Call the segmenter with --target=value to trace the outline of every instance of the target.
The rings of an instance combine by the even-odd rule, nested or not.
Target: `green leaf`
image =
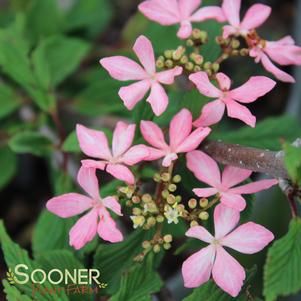
[[[53,146],[51,141],[41,133],[32,131],[24,131],[26,132],[22,132],[18,133],[12,137],[9,141],[9,145],[12,150],[17,153],[30,153],[38,156],[42,156],[47,155],[53,150]]]
[[[80,39],[64,37],[65,36],[52,36],[42,41],[35,50],[33,54],[33,62],[36,75],[41,85],[46,89],[53,88],[59,84],[68,76],[77,69],[82,60],[88,52],[90,48],[88,44]]]
[[[221,132],[213,132],[210,137],[212,139],[221,140],[225,142],[233,143],[272,150],[277,150],[281,149],[281,139],[292,141],[301,136],[300,124],[293,118],[286,116],[282,116],[280,117],[276,117],[268,118],[258,123],[257,124],[256,128],[244,127],[238,130],[233,131]]]
[[[7,280],[3,280],[4,292],[6,295],[6,300],[9,301],[20,301],[18,300],[27,301],[33,301],[31,298],[26,295],[22,294],[14,285],[10,285]]]
[[[0,164],[1,168],[0,179],[0,189],[2,189],[12,178],[15,174],[17,169],[17,158],[15,154],[7,147],[3,147],[1,148],[0,149]]]
[[[0,119],[1,119],[7,116],[15,111],[21,104],[19,97],[17,96],[11,88],[3,83],[0,83]]]
[[[300,185],[301,185],[301,149],[300,147],[296,147],[290,144],[285,143],[284,146],[285,155],[284,162],[290,177],[296,183]]]
[[[297,293],[301,288],[301,260],[300,262],[301,254],[301,218],[296,218],[291,221],[288,233],[283,237],[275,242],[269,250],[268,252],[267,259],[264,270],[264,296],[266,297],[266,301],[271,301],[278,300],[278,297]]]
[[[131,268],[128,272],[123,275],[121,279],[121,283],[118,292],[109,299],[111,301],[139,301],[143,300],[147,301],[151,301],[151,294],[159,291],[163,284],[158,274],[154,270],[153,256],[148,256],[143,263],[137,264]]]
[[[64,142],[64,143],[62,147],[64,151],[68,152],[72,152],[77,153],[81,152],[81,151],[77,137],[77,136],[75,131],[74,131],[70,133]]]

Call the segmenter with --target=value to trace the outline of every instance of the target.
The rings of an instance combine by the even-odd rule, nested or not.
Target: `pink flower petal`
[[[149,152],[147,147],[145,145],[139,144],[141,145],[136,145],[132,147],[122,156],[121,161],[127,165],[131,166],[137,164],[137,163],[142,161],[147,157],[149,156]]]
[[[111,77],[115,79],[120,81],[137,80],[142,80],[148,78],[148,75],[144,69],[138,64],[134,61],[126,57],[120,56],[114,56],[112,57],[104,58],[100,60],[100,64],[108,71]]]
[[[229,92],[229,96],[235,100],[239,101],[243,103],[250,103],[263,96],[269,92],[275,87],[276,83],[276,82],[269,78],[264,76],[254,76],[249,79],[245,84]]]
[[[246,202],[244,198],[239,194],[235,194],[232,190],[229,190],[229,191],[225,193],[226,192],[221,193],[221,203],[226,206],[234,210],[236,210],[239,212],[243,211],[246,207]]]
[[[142,80],[125,87],[120,88],[119,92],[118,93],[121,99],[123,100],[124,104],[128,110],[132,110],[139,101],[142,100],[151,86],[149,80]]]
[[[220,239],[222,238],[233,230],[239,222],[240,216],[239,212],[221,204],[220,204],[215,207],[214,212],[214,219],[215,233],[215,237],[216,239]]]
[[[224,0],[223,3],[222,8],[225,15],[230,24],[235,27],[238,27],[240,23],[240,14],[241,0]]]
[[[76,128],[78,141],[81,149],[87,156],[108,160],[111,158],[111,153],[108,145],[108,141],[106,135],[101,131],[92,130],[83,126],[79,124],[77,124]]]
[[[217,74],[216,77],[221,90],[226,91],[228,91],[230,89],[231,85],[231,79],[225,74],[220,72],[220,73]]]
[[[182,19],[186,19],[190,17],[193,12],[200,6],[202,1],[200,0],[178,0],[179,7],[179,11]]]
[[[92,207],[92,201],[90,198],[80,194],[76,193],[68,193],[55,197],[51,198],[47,203],[46,206],[47,210],[51,212],[60,217],[65,218],[71,217],[82,213],[88,209]]]
[[[217,163],[210,157],[206,154],[198,150],[187,153],[186,157],[187,159],[187,165],[188,169],[192,171],[197,178],[201,181],[208,184],[213,187],[217,187],[220,185],[221,177],[219,169]]]
[[[212,270],[215,253],[215,249],[212,245],[202,249],[196,253],[192,255],[185,260],[182,266],[182,274],[184,281],[184,286],[188,288],[192,288],[197,287],[205,283],[209,280]]]
[[[178,158],[177,154],[175,153],[168,153],[164,158],[162,164],[165,167],[169,167],[173,161],[177,160]]]
[[[231,166],[226,166],[222,174],[222,186],[225,188],[229,188],[238,184],[244,181],[250,177],[252,173],[252,171],[235,167]]]
[[[98,234],[103,240],[108,241],[112,243],[116,243],[121,241],[123,240],[123,236],[119,229],[116,226],[116,224],[107,211],[107,210],[104,209],[99,212],[100,216],[100,219],[97,230]]]
[[[197,120],[194,121],[193,125],[196,127],[203,127],[212,125],[218,123],[222,118],[224,114],[226,105],[219,99],[214,101],[210,102],[203,107],[202,112],[200,116]]]
[[[140,129],[144,139],[151,145],[157,148],[162,149],[168,149],[168,146],[165,141],[163,132],[162,131],[159,126],[154,123],[155,122],[147,121],[141,121],[140,125]]]
[[[189,77],[190,81],[192,81],[197,87],[201,94],[206,95],[204,96],[215,98],[220,97],[221,93],[221,91],[213,85],[210,81],[206,72],[196,72],[198,73],[191,74]]]
[[[246,276],[244,270],[242,266],[228,253],[221,247],[218,247],[216,253],[216,257],[212,271],[212,275],[214,280],[219,287],[233,297],[237,297],[242,288]]]
[[[95,168],[86,168],[82,166],[79,170],[77,177],[77,181],[84,191],[88,193],[94,200],[98,200],[100,198],[99,193],[99,185],[98,180],[96,176],[96,172]]]
[[[189,237],[196,238],[205,242],[210,243],[212,242],[214,238],[204,227],[200,226],[194,226],[196,227],[192,227],[184,234]]]
[[[159,82],[163,84],[170,85],[174,83],[175,79],[175,77],[181,75],[183,71],[183,68],[178,66],[172,69],[163,71],[156,74],[156,78]]]
[[[193,189],[193,191],[198,197],[202,197],[206,198],[214,195],[218,193],[218,190],[214,188],[195,188],[197,189]]]
[[[160,116],[166,109],[168,105],[168,97],[164,89],[159,83],[155,82],[156,83],[153,83],[151,88],[151,92],[147,100],[151,105],[153,111],[156,116]]]
[[[238,32],[237,28],[234,27],[230,25],[225,25],[223,28],[223,38],[226,39],[230,36],[234,35]]]
[[[113,157],[116,158],[120,156],[129,149],[132,144],[134,138],[136,125],[134,124],[127,124],[121,121],[120,120],[117,124],[113,133],[112,147]]]
[[[86,160],[82,160],[81,163],[84,168],[92,168],[96,169],[105,170],[105,168],[107,164],[108,163],[103,161],[99,161],[87,159]]]
[[[190,17],[190,21],[195,22],[202,22],[209,19],[214,19],[219,22],[225,22],[226,20],[225,14],[221,8],[217,6],[205,6],[207,7],[203,7],[198,10]]]
[[[238,119],[244,122],[248,125],[254,128],[256,123],[256,117],[252,115],[248,108],[236,102],[237,101],[228,100],[226,105],[227,109],[227,113],[229,117]]]
[[[169,132],[169,143],[172,150],[175,151],[178,146],[188,137],[191,132],[192,128],[192,115],[189,110],[185,109],[183,109],[173,117],[170,123]]]
[[[91,241],[95,236],[97,231],[97,227],[98,213],[96,209],[92,209],[92,210],[79,219],[76,223],[71,229],[69,233],[69,244],[75,248],[77,250],[81,249],[84,245]]]
[[[185,20],[180,23],[180,27],[177,33],[177,36],[181,39],[187,39],[191,36],[192,32],[192,25],[190,21]]]
[[[267,20],[270,15],[272,10],[269,6],[261,4],[255,4],[249,8],[241,24],[241,28],[248,30],[256,29],[260,26]]]
[[[153,47],[149,39],[142,35],[137,38],[137,39],[134,45],[133,49],[140,61],[143,66],[149,75],[153,75],[156,71],[156,66],[154,52]]]
[[[270,179],[266,180],[263,180],[257,181],[247,184],[237,187],[230,189],[229,192],[237,194],[251,194],[256,193],[260,191],[268,189],[273,186],[278,184],[278,181],[275,179]]]
[[[108,208],[118,215],[120,216],[124,215],[121,212],[121,206],[118,202],[114,197],[109,196],[109,197],[104,198],[102,201],[103,205],[107,208]]]
[[[132,185],[135,183],[134,175],[133,174],[128,167],[125,166],[121,164],[108,164],[106,170],[109,173],[114,177],[117,179],[124,181],[129,184]]]
[[[147,157],[143,159],[147,161],[152,161],[157,160],[166,156],[168,152],[168,151],[158,149],[150,147],[147,147],[148,153],[149,153]]]
[[[207,127],[208,128],[199,128],[193,131],[176,149],[176,152],[179,153],[183,153],[192,151],[196,149],[206,137],[210,134],[211,130],[211,129]]]
[[[241,253],[249,254],[253,254],[258,252],[265,248],[274,238],[274,234],[262,226],[251,222],[246,223],[240,226],[221,240],[221,244],[224,246],[229,247]]]

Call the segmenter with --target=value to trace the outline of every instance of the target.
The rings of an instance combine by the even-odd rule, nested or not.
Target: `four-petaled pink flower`
[[[218,123],[222,118],[224,114],[225,108],[227,108],[227,113],[229,117],[236,118],[244,122],[252,127],[255,127],[256,119],[246,107],[237,102],[245,103],[249,103],[253,102],[273,89],[276,84],[276,82],[264,76],[256,76],[252,77],[243,85],[233,90],[230,90],[231,84],[229,77],[222,73],[218,73],[216,76],[219,88],[215,87],[210,81],[206,72],[198,72],[189,76],[189,78],[197,87],[201,94],[212,98],[216,98],[218,99],[205,105],[199,118],[194,123],[195,127],[204,126],[209,126]]]
[[[187,236],[199,239],[210,245],[195,253],[184,262],[182,268],[182,273],[184,280],[185,287],[197,287],[207,282],[212,274],[213,279],[218,286],[233,297],[237,296],[241,290],[246,276],[243,268],[236,259],[235,259],[223,248],[228,247],[244,254],[253,254],[259,252],[264,248],[274,239],[274,235],[268,230],[262,226],[251,222],[242,225],[233,230],[237,225],[241,215],[235,210],[219,204],[214,211],[214,216],[215,236],[212,236],[203,226],[196,226],[189,229],[186,234]]]
[[[126,123],[119,121],[117,124],[113,134],[112,151],[110,149],[106,135],[101,131],[89,129],[81,125],[77,125],[77,135],[81,150],[88,156],[100,159],[100,161],[90,160],[83,160],[82,165],[87,168],[95,168],[105,170],[116,178],[126,182],[129,184],[134,184],[135,180],[132,172],[127,166],[135,165],[149,155],[147,147],[141,144],[137,145],[131,147],[134,138],[136,125],[134,124],[127,125]]]
[[[139,5],[139,10],[147,17],[151,20],[156,22],[162,25],[169,25],[180,24],[180,28],[177,34],[178,38],[184,39],[188,38],[192,33],[192,22],[200,22],[204,21],[208,19],[214,19],[219,22],[223,22],[226,20],[223,12],[221,8],[217,6],[209,6],[198,9],[201,4],[202,0],[147,0]]]
[[[168,97],[164,89],[161,84],[170,85],[174,83],[175,77],[180,75],[183,71],[182,67],[176,67],[170,70],[160,72],[156,72],[156,65],[153,47],[150,41],[144,36],[140,36],[136,41],[133,49],[144,68],[143,68],[133,60],[123,56],[115,56],[101,59],[100,63],[109,73],[114,79],[122,81],[137,80],[138,82],[122,88],[119,91],[119,95],[128,109],[132,110],[135,105],[143,98],[149,89],[151,89],[150,95],[148,96],[147,100],[150,104],[155,115],[159,116],[165,111],[168,105]]]
[[[206,154],[200,151],[194,151],[187,154],[187,168],[193,172],[197,179],[211,186],[211,188],[198,188],[193,190],[196,195],[200,197],[209,197],[219,193],[221,203],[233,209],[240,211],[244,210],[246,206],[246,200],[240,195],[245,194],[252,194],[269,188],[278,183],[278,181],[274,179],[269,179],[257,181],[237,187],[232,187],[238,184],[249,178],[253,171],[251,171],[230,166],[226,166],[222,174],[222,176],[216,162]]]
[[[78,183],[89,196],[90,197],[76,193],[69,193],[58,196],[51,199],[47,202],[46,206],[49,211],[63,218],[68,218],[82,213],[90,209],[90,211],[80,218],[72,228],[69,233],[69,243],[76,249],[80,249],[95,237],[96,233],[103,239],[113,243],[123,241],[123,234],[117,229],[115,221],[111,217],[107,209],[107,208],[121,216],[121,206],[114,197],[109,196],[102,199],[99,194],[99,186],[96,174],[96,170],[92,168],[87,168],[81,167],[78,174]]]
[[[224,26],[223,31],[223,37],[227,38],[231,35],[241,35],[245,36],[263,24],[271,14],[271,7],[261,4],[255,4],[250,7],[242,21],[240,20],[240,16],[241,0],[224,0],[223,3],[222,8],[227,20],[230,25]]]
[[[192,115],[187,109],[183,109],[174,116],[170,123],[169,132],[169,146],[165,141],[163,132],[156,124],[150,121],[142,121],[140,126],[143,137],[153,147],[149,147],[149,157],[145,160],[156,160],[164,157],[162,165],[166,167],[170,166],[171,163],[178,158],[177,154],[189,152],[196,149],[203,140],[208,136],[211,131],[211,128],[198,128],[192,132]]]

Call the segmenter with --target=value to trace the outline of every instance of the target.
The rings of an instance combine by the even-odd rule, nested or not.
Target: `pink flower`
[[[256,119],[247,108],[239,103],[249,103],[253,102],[273,89],[276,84],[276,82],[264,76],[257,76],[251,77],[243,86],[230,91],[231,81],[228,76],[222,73],[218,73],[216,76],[219,88],[215,87],[210,81],[206,72],[198,72],[189,76],[189,78],[197,87],[201,94],[213,98],[217,98],[216,100],[205,105],[199,118],[194,123],[195,126],[209,126],[218,123],[222,118],[224,114],[225,108],[227,108],[227,113],[229,117],[235,118],[241,120],[252,127],[255,127]]]
[[[90,129],[78,124],[77,127],[77,135],[81,150],[88,156],[100,159],[100,161],[90,160],[83,160],[82,163],[84,167],[105,170],[114,177],[133,185],[135,181],[133,174],[127,166],[135,165],[149,155],[147,147],[141,144],[137,145],[131,147],[134,138],[136,125],[132,124],[128,125],[126,123],[119,121],[113,133],[112,152],[109,147],[107,137],[103,132]]]
[[[117,229],[115,221],[111,217],[107,209],[107,208],[121,216],[121,209],[120,205],[115,198],[110,196],[102,199],[99,194],[99,186],[95,171],[93,168],[82,168],[79,170],[78,177],[78,183],[89,196],[90,197],[76,193],[68,193],[51,199],[47,202],[46,206],[49,211],[63,218],[68,218],[82,213],[90,209],[89,212],[82,216],[71,229],[69,233],[69,243],[76,249],[81,249],[86,244],[94,238],[97,232],[100,237],[105,240],[113,243],[123,241],[123,234]]]
[[[284,66],[293,65],[301,65],[301,47],[295,45],[295,41],[289,35],[277,41],[271,42],[262,40],[259,42],[250,38],[249,39],[249,44],[253,45],[250,52],[250,56],[255,58],[255,62],[257,63],[261,62],[266,70],[273,74],[279,81],[294,83],[295,79],[290,75],[274,65],[273,61],[280,65]]]
[[[233,230],[239,222],[240,215],[237,211],[226,207],[221,204],[215,207],[214,214],[215,236],[212,236],[203,226],[196,226],[189,229],[186,233],[187,236],[199,239],[210,245],[195,253],[184,262],[182,268],[182,273],[184,280],[185,287],[191,288],[199,286],[207,282],[212,274],[213,279],[218,286],[233,297],[237,296],[241,290],[245,277],[245,272],[243,268],[223,247],[228,247],[244,254],[253,254],[259,252],[265,247],[274,239],[274,235],[268,230],[262,226],[251,222],[242,225]]]
[[[170,85],[174,83],[175,77],[182,73],[182,67],[176,67],[170,70],[160,72],[156,72],[156,66],[153,48],[151,42],[144,36],[140,36],[136,41],[133,49],[137,56],[143,66],[143,68],[133,60],[123,56],[115,56],[101,59],[100,63],[109,73],[114,79],[121,81],[137,80],[138,82],[122,88],[119,91],[119,95],[128,109],[132,110],[137,103],[142,100],[146,93],[151,89],[150,95],[148,96],[147,100],[150,104],[155,115],[159,116],[165,111],[168,105],[168,97],[161,84]]]
[[[227,38],[231,35],[241,35],[245,36],[263,24],[267,19],[270,15],[272,11],[270,7],[262,4],[255,4],[249,8],[243,20],[244,21],[240,21],[240,16],[241,0],[224,0],[223,3],[222,8],[227,20],[231,24],[224,26],[223,31],[223,37]]]
[[[216,162],[211,157],[200,151],[194,151],[187,154],[187,168],[192,171],[197,179],[211,186],[211,188],[205,188],[193,189],[193,191],[197,196],[206,198],[219,193],[221,203],[231,208],[241,211],[245,209],[246,205],[246,200],[240,195],[245,194],[252,194],[269,188],[279,182],[274,179],[257,181],[237,187],[232,187],[238,184],[249,178],[253,171],[251,171],[230,166],[225,166],[222,176]]]
[[[211,132],[211,128],[198,128],[192,132],[192,115],[187,109],[183,109],[174,116],[170,123],[169,134],[169,146],[165,141],[163,132],[156,124],[150,121],[141,121],[141,131],[144,138],[153,147],[149,147],[149,156],[146,160],[152,161],[164,157],[162,165],[166,167],[170,166],[171,163],[178,158],[177,154],[189,152],[196,149],[199,145],[209,134]]]
[[[188,38],[192,33],[192,22],[200,22],[204,21],[208,19],[214,19],[220,22],[225,22],[225,17],[221,8],[217,6],[209,6],[202,8],[198,9],[201,4],[202,0],[147,0],[139,5],[139,10],[147,17],[151,20],[156,22],[162,25],[169,25],[180,24],[180,28],[177,34],[178,38],[184,39]]]

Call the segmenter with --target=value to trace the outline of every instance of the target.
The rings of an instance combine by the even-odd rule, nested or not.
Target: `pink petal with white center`
[[[124,103],[124,104],[128,110],[132,110],[138,102],[142,100],[151,86],[150,81],[148,80],[144,80],[137,82],[125,87],[120,88],[118,94]]]
[[[246,83],[239,87],[229,92],[229,97],[233,98],[233,99],[243,103],[250,103],[258,99],[258,98],[263,96],[269,92],[275,87],[276,83],[276,82],[269,78],[264,76],[254,76],[249,79]]]
[[[231,166],[226,166],[222,174],[222,186],[227,189],[236,185],[244,181],[250,177],[252,173],[252,171],[235,167]]]
[[[77,250],[81,249],[84,245],[91,241],[95,236],[97,231],[97,226],[98,214],[97,209],[92,209],[92,210],[79,219],[76,223],[71,229],[69,233],[69,244],[75,248]]]
[[[223,28],[223,38],[226,39],[230,36],[234,35],[239,31],[236,28],[230,25],[225,25]]]
[[[215,282],[220,288],[229,294],[233,297],[237,297],[242,288],[244,281],[246,277],[245,272],[242,266],[228,253],[221,247],[218,247],[216,253],[216,257],[212,271],[212,275]]]
[[[244,29],[248,30],[252,30],[257,28],[263,24],[268,18],[270,15],[272,10],[269,6],[261,4],[255,4],[249,8],[240,26]]]
[[[166,109],[168,105],[168,97],[164,89],[159,83],[155,82],[156,83],[153,83],[151,88],[151,92],[147,100],[151,105],[153,111],[156,116],[160,116]]]
[[[261,56],[261,61],[265,69],[270,72],[279,80],[285,82],[291,83],[295,83],[295,79],[290,75],[282,70],[275,66],[268,57],[267,55],[263,54]]]
[[[243,211],[246,207],[246,202],[244,198],[239,194],[236,194],[232,192],[232,190],[227,191],[229,192],[225,192],[221,193],[221,203],[226,206],[234,210],[236,210],[239,212]]]
[[[172,150],[174,150],[188,137],[191,132],[192,128],[192,115],[189,110],[185,109],[183,109],[175,115],[172,119],[170,123],[169,130],[169,143]]]
[[[121,121],[120,120],[117,124],[113,133],[112,147],[113,157],[117,158],[117,157],[121,156],[124,152],[128,150],[132,144],[134,138],[136,125],[134,124],[127,124]]]
[[[137,39],[134,45],[133,49],[140,61],[143,66],[149,75],[153,75],[156,71],[156,66],[154,52],[153,47],[149,39],[142,35],[137,38]]]
[[[180,14],[182,19],[186,19],[190,17],[193,12],[200,6],[202,1],[200,0],[178,0],[179,10]]]
[[[218,72],[216,76],[220,89],[224,91],[228,91],[230,89],[231,85],[231,79],[225,74],[220,72],[219,74]]]
[[[232,26],[238,27],[240,23],[240,16],[241,0],[224,0],[222,6],[223,11],[227,19]]]
[[[97,169],[104,170],[107,164],[108,163],[103,161],[99,161],[87,159],[86,160],[82,160],[81,163],[84,168],[92,168]]]
[[[217,187],[220,186],[221,181],[221,177],[219,169],[217,163],[210,157],[206,154],[198,150],[187,153],[186,157],[187,161],[187,168],[194,173],[195,176],[201,181],[208,184],[213,187]]]
[[[221,204],[220,204],[215,207],[214,212],[214,219],[215,233],[215,237],[216,239],[220,239],[222,238],[233,230],[239,222],[240,216],[239,212]]]
[[[168,151],[158,149],[150,147],[147,147],[148,153],[149,153],[147,157],[143,160],[149,161],[153,161],[164,157],[167,155]]]
[[[263,180],[257,181],[247,184],[238,187],[232,188],[229,191],[229,192],[239,194],[250,194],[257,193],[257,192],[271,188],[273,186],[278,184],[278,181],[275,179],[269,179],[267,180]]]
[[[109,173],[114,177],[117,179],[124,181],[129,184],[132,185],[135,183],[134,175],[133,174],[129,168],[121,164],[108,164],[106,170]]]
[[[184,281],[184,286],[188,288],[192,288],[197,287],[205,283],[209,280],[211,273],[213,265],[215,254],[215,249],[213,246],[209,246],[204,248],[197,252],[192,255],[185,260],[182,266],[182,274]]]
[[[108,141],[106,136],[102,131],[98,131],[87,128],[86,127],[79,124],[77,124],[76,128],[77,136],[81,150],[88,156],[92,157],[97,158],[108,160],[111,158],[111,152],[108,145]]]
[[[199,197],[204,198],[202,197],[206,198],[214,195],[218,193],[218,190],[214,188],[195,188],[197,189],[193,189],[193,192]]]
[[[159,82],[163,84],[170,85],[174,83],[175,79],[175,77],[181,75],[183,71],[183,68],[178,66],[172,69],[163,71],[156,74],[156,78]]]
[[[226,106],[223,101],[221,101],[220,99],[210,102],[203,107],[200,117],[196,120],[194,121],[193,125],[196,127],[204,127],[213,125],[219,122],[222,118],[224,114]]]
[[[210,134],[211,130],[211,129],[207,127],[208,128],[199,128],[193,131],[176,149],[176,152],[179,153],[183,153],[192,151],[196,149],[206,137]]]
[[[131,166],[137,164],[137,163],[142,161],[147,157],[149,156],[149,152],[147,147],[145,145],[139,144],[141,145],[136,145],[132,147],[122,156],[121,161],[127,165]]]
[[[210,81],[206,72],[196,72],[198,73],[191,74],[189,77],[190,81],[192,81],[197,87],[200,93],[208,97],[216,98],[221,96],[221,91],[213,85]]]
[[[213,240],[214,238],[204,227],[200,226],[193,226],[195,227],[191,227],[185,234],[186,236],[199,239],[210,244]]]
[[[214,19],[219,22],[225,22],[226,20],[226,18],[223,11],[220,7],[216,6],[206,6],[208,7],[203,7],[198,10],[190,17],[190,21],[195,22],[201,22],[210,19]]]
[[[224,246],[229,247],[241,253],[248,254],[253,254],[258,252],[265,248],[274,238],[273,233],[268,230],[264,227],[260,225],[256,224],[252,222],[247,223],[240,226],[221,240],[221,244]]]
[[[121,242],[123,240],[123,236],[119,229],[116,226],[116,224],[109,214],[106,209],[101,209],[99,213],[100,217],[100,219],[97,230],[99,236],[104,240],[113,243]]]
[[[137,80],[142,80],[148,78],[148,75],[144,69],[138,64],[134,61],[126,57],[120,56],[114,56],[112,57],[104,58],[100,60],[100,64],[108,71],[111,77],[115,79],[120,81]]]
[[[157,148],[162,149],[168,149],[168,146],[165,141],[163,132],[162,131],[158,125],[153,122],[149,121],[141,121],[140,125],[140,129],[144,139],[151,145]]]
[[[192,32],[192,25],[190,21],[185,20],[180,23],[180,27],[177,33],[177,36],[181,39],[187,39],[191,36]]]
[[[165,167],[169,167],[173,161],[177,160],[178,158],[177,154],[175,153],[171,153],[167,154],[164,158],[162,162],[162,165]]]
[[[47,210],[51,212],[60,217],[65,218],[71,217],[82,213],[88,209],[92,207],[92,199],[83,195],[76,193],[68,193],[60,196],[54,197],[49,200],[46,205]]]
[[[157,22],[162,25],[172,25],[177,23],[180,21],[180,17],[178,9],[178,5],[177,0],[149,0],[142,2],[138,7],[141,13],[151,20]]]
[[[98,180],[96,176],[96,169],[94,168],[86,168],[82,166],[79,170],[77,177],[77,181],[84,191],[88,193],[94,200],[98,200],[100,198],[99,193],[99,185]]]
[[[107,208],[108,208],[118,215],[120,216],[124,215],[121,212],[121,206],[118,202],[114,197],[109,196],[109,197],[104,198],[102,201],[103,205]]]
[[[256,117],[252,115],[248,108],[236,102],[237,101],[228,100],[226,104],[227,109],[227,113],[229,117],[238,119],[244,122],[248,125],[254,128],[256,124]]]

